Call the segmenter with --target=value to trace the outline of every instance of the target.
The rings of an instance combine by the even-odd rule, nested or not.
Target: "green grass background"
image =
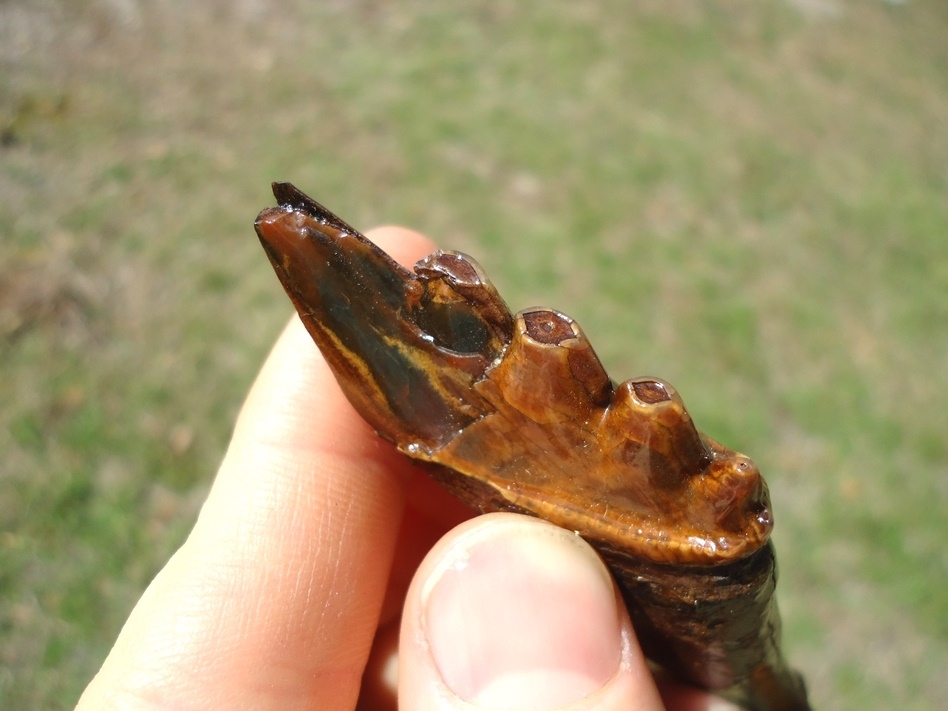
[[[187,534],[222,455],[240,402],[290,309],[251,229],[273,179],[291,180],[358,227],[397,222],[425,231],[443,246],[474,253],[514,310],[539,303],[562,309],[580,322],[616,379],[652,373],[673,382],[704,432],[754,457],[772,486],[782,578],[779,587],[789,654],[808,678],[816,708],[936,709],[948,696],[948,167],[948,7],[942,0],[619,1],[471,2],[303,2],[144,0],[6,0],[0,10],[0,705],[12,709],[69,709],[103,658],[139,593]]]

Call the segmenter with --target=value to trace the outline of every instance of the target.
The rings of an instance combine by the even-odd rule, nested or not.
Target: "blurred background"
[[[781,574],[779,589],[788,653],[809,680],[815,708],[936,709],[948,698],[948,110],[948,5],[943,0],[575,1],[433,3],[368,1],[0,0],[0,706],[12,709],[69,709],[100,664],[140,592],[189,532],[227,442],[241,400],[291,309],[251,229],[258,210],[273,203],[270,180],[290,180],[360,229],[395,222],[424,231],[442,246],[474,254],[514,310],[541,303],[577,318],[616,380],[649,373],[674,383],[703,432],[755,458],[772,488]]]

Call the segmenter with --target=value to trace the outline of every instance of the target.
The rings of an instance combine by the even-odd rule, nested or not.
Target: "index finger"
[[[105,664],[80,700],[79,709],[119,707],[334,708],[354,708],[362,673],[375,631],[404,506],[404,489],[410,466],[392,447],[380,441],[350,406],[302,325],[295,317],[275,345],[241,412],[229,450],[191,536],[151,584],[130,617]],[[431,244],[417,233],[385,227],[370,236],[398,259],[410,262],[431,251]]]

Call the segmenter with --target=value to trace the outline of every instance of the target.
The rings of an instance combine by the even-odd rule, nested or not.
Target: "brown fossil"
[[[599,551],[616,577],[646,655],[681,680],[710,689],[753,711],[809,710],[802,678],[788,667],[780,651],[780,624],[774,596],[776,572],[768,489],[753,461],[698,433],[675,388],[658,378],[636,378],[615,386],[577,324],[561,312],[537,307],[512,314],[474,260],[460,253],[437,251],[408,271],[340,219],[287,182],[272,185],[279,207],[262,210],[254,225],[274,269],[350,401],[379,434],[414,459],[428,464],[434,478],[481,512],[504,510],[532,514],[580,534]]]

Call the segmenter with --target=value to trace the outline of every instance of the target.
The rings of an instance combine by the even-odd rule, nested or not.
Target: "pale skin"
[[[705,694],[664,684],[660,693],[606,569],[591,548],[573,534],[528,517],[500,514],[477,518],[371,431],[348,403],[302,325],[294,317],[276,344],[244,404],[228,451],[192,533],[141,597],[100,671],[81,697],[77,709],[254,709],[381,710],[557,709],[611,711],[699,710],[717,703]],[[388,226],[367,236],[407,266],[435,249],[423,235]]]

